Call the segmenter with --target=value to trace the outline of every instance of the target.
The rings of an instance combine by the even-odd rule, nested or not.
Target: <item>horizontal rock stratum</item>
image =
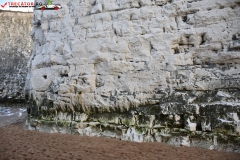
[[[30,108],[31,116],[28,121],[30,129],[42,131],[76,134],[94,136],[104,136],[140,142],[147,141],[166,142],[173,145],[194,146],[236,152],[240,153],[240,21],[240,5],[239,0],[120,0],[77,0],[67,1],[59,0],[54,3],[60,4],[63,8],[57,11],[34,11],[34,26],[31,34],[33,38],[34,48],[29,65],[29,71],[25,88],[32,103]]]

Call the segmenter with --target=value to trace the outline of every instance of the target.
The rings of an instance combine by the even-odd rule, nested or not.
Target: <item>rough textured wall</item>
[[[240,152],[240,45],[240,5],[239,0],[120,0],[85,0],[63,1],[53,1],[62,5],[63,9],[56,11],[35,11],[34,28],[32,32],[34,47],[26,88],[32,101],[31,114],[36,117],[29,120],[29,128],[36,129],[42,131],[72,133],[94,136],[106,136],[135,141],[151,141],[166,142],[173,145],[196,146],[212,149]]]
[[[32,40],[29,34],[32,29],[32,25],[33,13],[26,13],[6,11],[0,11],[0,101],[1,105],[6,102],[7,102],[10,106],[12,102],[24,102],[25,97],[24,90],[25,80],[27,73],[27,63],[31,54],[32,50]]]

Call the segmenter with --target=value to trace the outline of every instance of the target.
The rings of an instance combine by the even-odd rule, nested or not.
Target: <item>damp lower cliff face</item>
[[[32,29],[32,25],[33,13],[27,13],[7,11],[0,11],[0,106],[14,106],[15,103],[24,103],[25,99],[24,86],[27,73],[27,63],[31,54],[32,50],[32,40],[29,34]]]
[[[115,137],[123,140],[159,142],[165,142],[173,145],[192,146],[236,152],[240,152],[240,14],[240,5],[239,0],[104,0],[86,0],[63,1],[59,0],[55,2],[62,5],[63,9],[56,11],[34,11],[34,27],[31,33],[34,45],[26,86],[28,96],[32,103],[31,109],[31,117],[28,121],[29,128],[42,131],[78,134],[82,135]]]

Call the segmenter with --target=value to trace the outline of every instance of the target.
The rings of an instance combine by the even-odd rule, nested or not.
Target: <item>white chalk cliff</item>
[[[25,88],[31,101],[31,117],[29,121],[29,128],[41,131],[81,134],[81,135],[114,137],[124,140],[166,142],[173,145],[194,146],[236,152],[240,153],[240,27],[240,0],[101,0],[57,0],[53,3],[61,4],[63,8],[57,11],[34,11],[33,28],[31,35],[33,39],[34,47],[30,61],[27,80]]]
[[[5,106],[13,106],[19,104],[25,105],[25,96],[24,89],[25,81],[28,69],[27,64],[31,54],[33,46],[32,45],[32,40],[29,33],[32,29],[31,25],[32,21],[33,15],[32,13],[26,13],[7,11],[0,11],[0,107]]]

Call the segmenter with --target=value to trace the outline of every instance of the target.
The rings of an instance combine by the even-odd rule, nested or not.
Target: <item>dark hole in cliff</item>
[[[64,74],[62,75],[60,76],[62,77],[68,77],[68,74]]]
[[[118,76],[118,79],[122,78],[120,77],[122,76]]]
[[[196,127],[196,131],[202,131],[202,129],[201,122],[198,122]]]
[[[117,36],[117,32],[115,28],[114,30],[114,34]]]
[[[41,22],[39,20],[37,23],[37,27],[40,27],[41,26]]]
[[[27,107],[27,113],[30,114],[31,112],[31,108],[29,107]]]
[[[43,75],[43,78],[46,79],[47,79],[47,75]]]
[[[233,35],[232,38],[232,40],[237,40],[237,39],[236,35]]]
[[[219,63],[220,66],[225,66],[225,63]]]
[[[187,20],[187,16],[183,16],[182,19],[183,22],[186,22]]]
[[[174,54],[176,54],[180,53],[179,48],[174,48]]]
[[[201,36],[202,40],[202,41],[200,45],[203,45],[206,41],[204,39],[205,34],[204,34]]]

